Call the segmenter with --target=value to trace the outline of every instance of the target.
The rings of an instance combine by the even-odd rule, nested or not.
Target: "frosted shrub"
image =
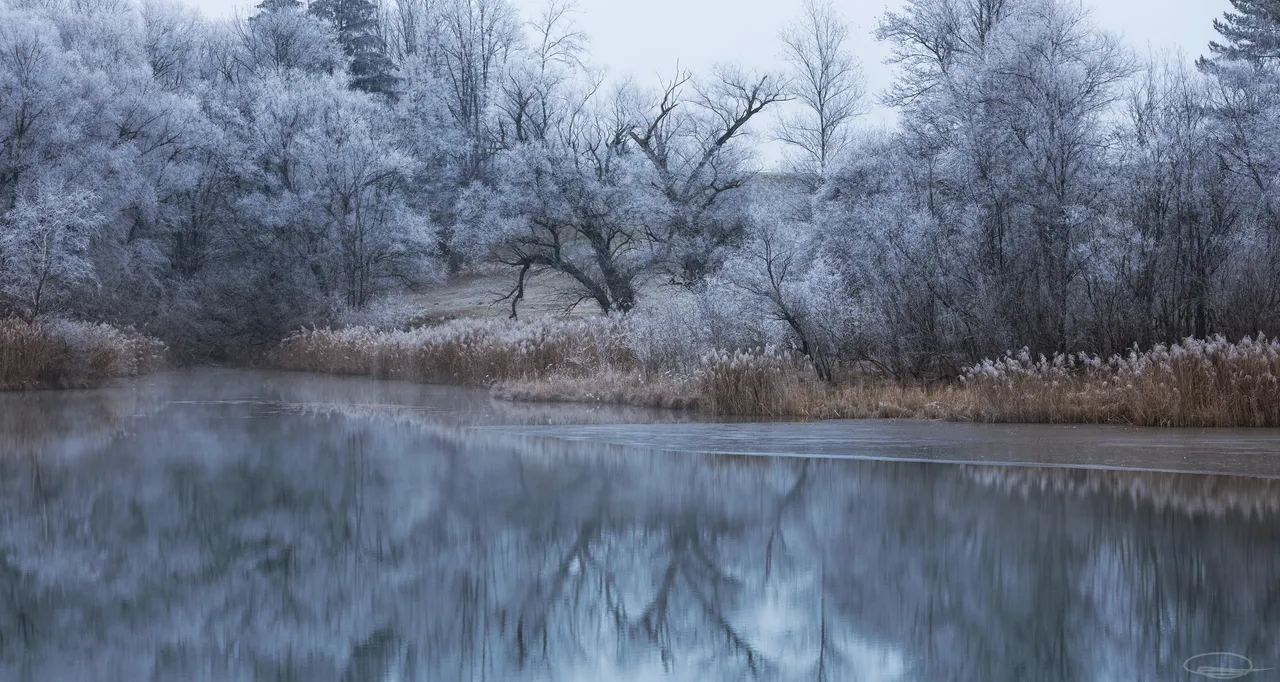
[[[413,317],[420,309],[410,298],[397,296],[388,296],[375,299],[361,308],[354,308],[337,302],[337,313],[334,318],[340,328],[356,327],[365,327],[377,329],[385,329],[392,328]]]
[[[739,297],[727,290],[710,288],[697,292],[682,288],[672,287],[661,294],[644,299],[625,318],[626,342],[636,357],[640,370],[647,376],[662,374],[694,375],[703,365],[705,356],[714,349],[746,349],[782,341],[783,335],[777,325],[763,319]]]
[[[753,311],[753,318],[772,320],[784,326],[788,337],[824,380],[833,378],[836,365],[860,327],[860,305],[850,293],[846,279],[827,256],[828,247],[813,224],[790,217],[783,206],[757,206],[751,216],[750,238],[741,251],[726,261],[721,277],[727,289],[735,291]]]
[[[162,364],[166,350],[164,345],[157,340],[140,334],[132,330],[124,330],[105,324],[57,320],[49,324],[50,334],[67,346],[69,360],[68,371],[72,376],[84,376],[92,380],[123,376],[134,376],[156,369]]]
[[[647,376],[673,372],[684,372],[696,368],[701,353],[711,347],[711,331],[701,308],[690,292],[678,292],[671,295],[646,299],[627,316],[627,343],[635,355],[641,372]]]

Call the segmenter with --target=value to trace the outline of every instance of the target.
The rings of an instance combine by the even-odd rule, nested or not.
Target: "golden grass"
[[[517,400],[596,402],[693,409],[715,415],[772,418],[922,418],[995,422],[1124,424],[1158,426],[1280,426],[1280,342],[1259,338],[1231,343],[1218,336],[1104,359],[1080,354],[1033,359],[1025,352],[974,365],[955,381],[905,383],[870,375],[848,375],[835,382],[820,382],[803,358],[772,348],[707,352],[696,369],[642,367],[631,344],[626,318],[596,318],[561,320],[545,318],[519,322],[491,319],[456,320],[436,327],[405,331],[378,331],[364,328],[307,330],[291,336],[268,358],[273,365],[287,369],[495,387],[500,397]]]
[[[67,348],[49,335],[42,325],[26,323],[16,319],[2,319],[0,323],[0,389],[12,389],[36,387],[55,378],[67,354]]]
[[[1025,352],[970,367],[962,378],[963,392],[972,398],[964,417],[971,420],[1034,423],[1084,423],[1195,427],[1280,427],[1280,341],[1247,337],[1234,344],[1219,336],[1206,340],[1190,339],[1167,347],[1160,344],[1151,350],[1103,359],[1082,354],[1033,359]]]
[[[704,361],[704,368],[697,380],[699,400],[707,412],[714,415],[821,419],[844,418],[950,418],[962,398],[944,382],[904,384],[875,376],[858,375],[845,377],[835,382],[820,381],[804,359],[767,349],[710,354]]]
[[[161,342],[132,330],[120,329],[108,325],[57,320],[29,322],[12,318],[0,319],[0,390],[15,390],[41,388],[73,388],[97,386],[107,379],[125,376],[133,376],[155,370],[164,365],[166,349]]]
[[[509,400],[551,402],[600,403],[674,409],[701,410],[698,388],[694,381],[687,377],[664,376],[648,377],[639,372],[606,371],[583,376],[560,374],[537,379],[529,379],[501,382],[496,387],[495,396]]]

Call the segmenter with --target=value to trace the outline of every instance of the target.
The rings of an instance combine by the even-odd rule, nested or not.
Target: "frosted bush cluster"
[[[341,306],[334,318],[336,328],[365,327],[375,329],[391,329],[403,325],[405,320],[409,320],[421,312],[421,307],[412,297],[396,296],[388,296],[373,300],[367,305],[361,308]]]
[[[104,323],[93,323],[59,319],[46,324],[52,338],[66,346],[71,363],[70,370],[73,375],[96,375],[105,377],[134,376],[155,368],[163,363],[167,348],[159,341],[131,330],[123,330]]]
[[[625,317],[626,343],[635,355],[641,370],[647,374],[664,373],[691,374],[704,364],[707,353],[716,349],[743,349],[784,342],[785,332],[775,321],[764,319],[740,297],[725,289],[708,288],[698,293],[682,288],[671,287],[669,291],[642,299],[639,305]]]

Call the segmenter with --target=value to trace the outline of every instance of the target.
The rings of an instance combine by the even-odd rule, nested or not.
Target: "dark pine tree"
[[[1269,65],[1280,59],[1280,0],[1230,0],[1235,11],[1224,12],[1223,17],[1214,21],[1214,28],[1222,36],[1223,42],[1212,41],[1209,46],[1213,59],[1202,59],[1198,62],[1202,68],[1211,68],[1214,63],[1225,62],[1247,62],[1257,66]]]
[[[334,26],[343,49],[350,61],[351,86],[356,89],[393,97],[398,79],[394,75],[395,67],[379,34],[377,6],[372,0],[314,0],[309,7],[309,12],[315,16],[329,22]],[[264,2],[288,2],[291,0],[264,0]]]
[[[303,7],[301,0],[263,0],[256,5],[259,13],[263,13],[284,10],[301,10]]]

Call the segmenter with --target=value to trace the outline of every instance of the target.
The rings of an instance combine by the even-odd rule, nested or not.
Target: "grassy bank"
[[[1152,426],[1280,426],[1280,341],[1248,338],[1233,343],[1219,337],[1105,358],[1081,354],[1033,358],[1025,352],[979,363],[952,381],[905,383],[871,375],[849,374],[834,382],[819,381],[803,358],[772,348],[734,351],[705,351],[691,357],[689,349],[656,349],[634,335],[626,319],[589,318],[569,320],[542,319],[532,321],[462,320],[411,331],[377,331],[363,328],[301,331],[288,339],[269,357],[272,365],[287,369],[494,387],[498,395],[509,399],[602,402],[694,409],[715,415],[784,418],[918,417],[967,421],[1006,422],[1124,424]]]
[[[0,390],[16,390],[42,388],[79,388],[95,386],[110,378],[137,375],[156,370],[163,365],[166,349],[160,341],[131,330],[119,329],[109,325],[61,320],[42,320],[31,322],[10,318],[0,319]]]

